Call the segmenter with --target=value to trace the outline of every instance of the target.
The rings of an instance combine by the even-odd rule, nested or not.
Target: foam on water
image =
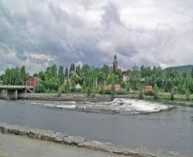
[[[76,105],[72,105],[62,104],[43,104],[43,106],[48,107],[56,108],[67,109],[75,109],[76,107]]]
[[[171,108],[172,107],[164,104],[154,102],[150,102],[142,100],[129,99],[117,98],[115,99],[111,102],[111,104],[112,106],[117,108],[118,109],[124,109],[128,111],[145,112],[151,112],[149,113],[153,112],[156,112],[163,111],[167,110]]]
[[[36,105],[41,105],[45,107],[56,108],[62,109],[77,110],[81,111],[98,112],[108,112],[124,114],[130,114],[147,113],[151,113],[169,110],[169,109],[173,108],[171,106],[159,103],[146,101],[142,100],[130,99],[121,98],[117,98],[110,102],[103,102],[93,103],[89,102],[79,103],[77,105],[75,101],[67,102],[68,101],[62,102],[51,102],[53,103],[47,102],[34,102],[31,104]]]

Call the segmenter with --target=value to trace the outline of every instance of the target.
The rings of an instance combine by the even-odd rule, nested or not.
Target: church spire
[[[114,58],[114,60],[117,60],[117,57],[115,53]]]
[[[114,55],[113,66],[113,72],[116,72],[118,68],[118,62],[116,54]]]

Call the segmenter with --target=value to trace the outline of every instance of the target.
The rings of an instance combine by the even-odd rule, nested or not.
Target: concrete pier
[[[3,90],[7,91],[7,98],[11,100],[17,100],[19,96],[19,94],[23,93],[27,93],[28,91],[32,92],[34,91],[34,87],[32,86],[21,86],[5,85],[0,85],[0,96],[2,96],[2,92]]]
[[[16,89],[14,90],[8,90],[7,94],[9,99],[13,100],[17,100],[18,98],[18,90]]]

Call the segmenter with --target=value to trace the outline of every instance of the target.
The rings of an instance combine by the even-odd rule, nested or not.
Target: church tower
[[[116,54],[114,55],[113,66],[113,72],[116,72],[118,68],[118,62]]]

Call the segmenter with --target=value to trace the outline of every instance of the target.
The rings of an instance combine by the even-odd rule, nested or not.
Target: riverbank
[[[107,152],[112,154],[116,154],[129,156],[138,157],[148,157],[148,155],[144,154],[139,154],[141,153],[134,152],[128,149],[119,147],[108,143],[102,143],[98,141],[94,141],[86,139],[82,137],[74,136],[70,136],[60,132],[55,132],[50,130],[34,129],[27,127],[17,126],[9,125],[4,123],[0,123],[0,133],[7,134],[11,134],[23,136],[38,140],[52,142],[65,145],[77,146],[78,147],[85,148],[93,150]]]
[[[19,99],[28,100],[41,100],[58,101],[68,101],[85,102],[106,102],[111,101],[111,96],[109,95],[100,95],[96,94],[95,96],[88,96],[85,94],[60,94],[62,95],[54,94],[46,94],[29,93],[27,94],[21,94],[19,95]]]
[[[1,134],[0,132],[0,157],[65,157],[63,156],[72,157],[118,157],[122,157],[122,155],[118,155],[104,152],[91,150],[83,148],[74,147],[66,145],[62,145],[50,142],[43,141],[39,141],[34,139],[30,139],[26,137],[18,136],[7,134]]]
[[[19,99],[24,100],[37,100],[56,101],[66,101],[85,102],[108,102],[112,101],[113,98],[138,99],[138,93],[131,93],[127,95],[114,95],[114,97],[113,97],[110,95],[106,95],[96,94],[92,96],[87,96],[86,94],[82,94],[74,93],[64,94],[58,95],[57,93],[53,94],[37,93],[29,93],[25,94],[21,94],[19,95]],[[166,97],[155,100],[154,101],[153,97],[147,96],[145,96],[143,100],[149,101],[152,102],[158,102],[166,104],[176,105],[187,106],[193,106],[193,101],[190,100],[188,101],[184,99],[180,99],[179,95],[176,100],[170,100],[168,96],[166,99]]]
[[[142,150],[135,151],[129,148],[121,146],[114,145],[109,143],[104,143],[97,141],[86,139],[82,137],[66,135],[66,134],[60,132],[56,132],[49,130],[38,129],[34,129],[27,127],[20,126],[10,125],[4,123],[0,123],[0,133],[0,137],[4,137],[1,134],[10,135],[15,135],[23,137],[27,137],[36,140],[41,141],[45,141],[62,145],[69,146],[73,146],[76,150],[80,149],[80,153],[84,149],[99,151],[108,153],[110,154],[109,156],[121,155],[133,157],[172,157],[170,156],[180,157],[179,155],[173,154],[168,154],[161,152],[150,152]],[[20,143],[19,141],[15,141],[15,143],[19,142],[19,146],[20,148],[22,142]],[[5,140],[0,140],[4,142],[0,145],[4,145]],[[92,156],[94,155],[88,154],[88,156]],[[73,147],[69,148],[73,150]],[[106,157],[109,154],[105,154]],[[95,154],[97,156],[94,152],[91,153]],[[26,148],[21,148],[24,149]],[[39,150],[38,148],[37,151]]]

